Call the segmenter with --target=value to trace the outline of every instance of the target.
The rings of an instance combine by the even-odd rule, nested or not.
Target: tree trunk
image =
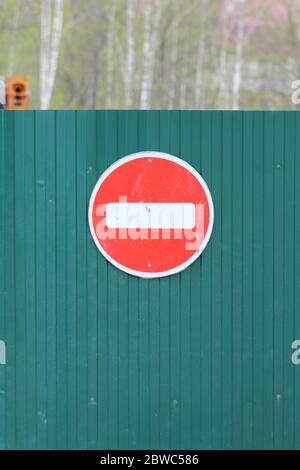
[[[144,29],[143,52],[143,72],[141,82],[141,88],[140,105],[141,109],[148,109],[148,90],[149,72],[151,52],[151,20],[153,4],[153,0],[145,0],[144,7]]]
[[[219,109],[228,109],[228,94],[227,71],[227,50],[228,46],[229,32],[228,17],[226,9],[226,2],[223,0],[223,3],[221,13],[221,47],[219,67],[219,79],[220,83],[219,90]]]
[[[237,34],[236,41],[235,60],[233,77],[232,100],[232,110],[239,110],[240,95],[240,91],[242,78],[242,64],[243,58],[244,40],[245,32],[244,23],[245,9],[244,11],[245,4],[245,0],[237,0],[238,11],[238,15]]]
[[[198,108],[199,106],[203,108],[205,107],[204,98],[205,100],[204,75],[204,65],[206,46],[206,18],[207,0],[202,0],[201,3],[200,33],[197,62],[195,82],[195,104]]]
[[[107,74],[106,97],[106,107],[109,108],[112,106],[113,72],[113,56],[114,34],[115,21],[116,7],[116,0],[112,0],[112,3],[110,8],[109,17],[109,27],[107,43]]]
[[[175,100],[176,90],[176,70],[178,51],[178,39],[179,23],[179,19],[180,18],[176,17],[172,34],[171,58],[170,69],[170,80],[168,88],[168,109],[173,109]]]
[[[154,71],[154,61],[157,42],[158,31],[160,22],[161,12],[161,7],[159,2],[156,9],[153,27],[152,26],[152,20],[153,0],[145,0],[144,15],[144,27],[143,60],[143,70],[141,82],[141,86],[140,105],[141,109],[149,109],[151,104],[151,96]]]
[[[135,56],[135,28],[136,4],[136,0],[127,0],[127,55],[126,60],[125,75],[124,79],[125,81],[125,101],[127,107],[131,107],[133,103],[133,80],[134,76]]]
[[[180,86],[179,105],[182,110],[186,107],[187,92],[188,82],[187,70],[188,66],[187,63],[188,51],[187,47],[188,41],[188,29],[187,18],[185,21],[183,33],[182,60],[180,66],[181,70],[180,77]]]
[[[41,0],[41,29],[40,33],[41,37],[40,50],[40,107],[44,110],[48,109],[50,105],[55,82],[58,63],[59,52],[63,27],[63,18],[64,0],[55,0],[54,7],[54,12],[52,12],[52,0]]]
[[[48,80],[49,58],[48,56],[49,52],[50,30],[51,16],[51,7],[50,0],[41,0],[40,7],[41,11],[40,12],[40,105],[41,109],[47,109],[47,84]]]
[[[295,1],[291,1],[287,3],[288,15],[289,29],[291,40],[291,41],[294,53],[294,56],[296,59],[295,73],[299,78],[300,74],[300,57],[299,53],[300,49],[299,44],[300,33],[299,20],[297,22],[297,14],[294,7],[295,7]]]

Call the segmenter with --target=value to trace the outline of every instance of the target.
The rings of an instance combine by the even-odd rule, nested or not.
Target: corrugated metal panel
[[[300,114],[256,112],[121,111],[29,112],[1,112],[0,178],[1,204],[0,338],[7,343],[7,365],[0,365],[0,448],[145,448],[227,448],[300,448],[300,371],[291,362],[291,342],[300,335],[300,159]],[[215,208],[215,223],[212,238],[202,256],[187,270],[170,278],[144,280],[129,276],[108,264],[92,242],[87,223],[87,204],[92,189],[99,176],[111,163],[124,155],[143,150],[160,150],[179,156],[193,165],[203,176],[211,189]]]

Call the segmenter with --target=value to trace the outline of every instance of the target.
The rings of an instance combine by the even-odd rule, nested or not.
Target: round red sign
[[[91,195],[89,206],[89,223],[91,232],[96,245],[105,258],[118,268],[130,274],[145,278],[154,278],[179,273],[199,257],[208,242],[212,231],[214,214],[212,198],[205,182],[196,170],[183,160],[165,153],[148,151],[134,154],[122,158],[109,167],[99,179]]]

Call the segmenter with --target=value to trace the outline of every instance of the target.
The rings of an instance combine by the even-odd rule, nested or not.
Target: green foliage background
[[[203,13],[202,0],[154,0],[153,16],[160,3],[162,11],[157,44],[155,51],[154,74],[151,97],[151,108],[168,108],[168,92],[172,79],[175,85],[175,98],[172,108],[232,109],[231,95],[237,36],[237,16],[233,0],[209,0],[206,8],[204,72],[202,85],[205,90],[205,99],[200,103],[195,103],[195,78],[199,43],[201,18]],[[240,109],[291,109],[295,107],[291,102],[292,82],[300,78],[300,5],[298,0],[247,0],[244,22],[249,26],[243,50],[242,79],[240,94]],[[59,56],[59,61],[51,104],[51,108],[104,108],[107,89],[107,68],[108,64],[107,43],[109,31],[109,16],[113,0],[64,0],[64,24]],[[0,75],[24,75],[29,78],[31,91],[31,108],[40,108],[39,85],[40,49],[40,0],[0,0]],[[123,59],[126,54],[126,41],[127,37],[126,16],[127,0],[116,0],[116,12],[114,28],[113,63],[113,108],[125,108]],[[140,88],[143,65],[144,9],[146,0],[137,0],[135,23],[135,69],[133,89],[134,101],[132,107],[140,108]],[[226,46],[227,72],[225,77],[220,77],[219,60],[222,43],[221,17],[224,7],[230,12],[226,20],[229,38]],[[178,24],[178,39],[176,65],[172,67],[171,58],[172,40],[176,23]],[[220,99],[220,83],[225,80],[228,91],[227,100]],[[17,10],[19,14],[18,26],[14,28],[14,20]],[[184,99],[180,98],[182,86],[186,91]]]

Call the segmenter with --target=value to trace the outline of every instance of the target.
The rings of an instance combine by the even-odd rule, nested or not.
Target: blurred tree
[[[126,64],[124,73],[125,93],[125,102],[127,107],[131,107],[133,103],[133,93],[134,73],[136,49],[136,27],[135,23],[137,3],[136,0],[127,0],[127,49]]]
[[[204,68],[206,48],[206,28],[207,0],[201,0],[201,6],[199,31],[199,42],[197,59],[197,63],[195,81],[195,106],[203,106],[205,97],[204,95],[205,91]]]
[[[63,20],[64,0],[54,0],[54,6],[52,0],[41,0],[40,5],[40,105],[41,109],[45,110],[49,108],[54,87],[58,63],[58,59],[63,25]]]
[[[116,4],[116,0],[112,0],[112,4],[109,13],[109,28],[107,36],[107,73],[106,78],[107,76],[106,99],[106,107],[109,108],[112,106],[113,78],[113,69],[114,63],[113,59],[114,45],[114,32],[115,26]]]
[[[243,54],[245,38],[245,0],[236,0],[237,4],[237,33],[236,37],[235,58],[233,78],[232,86],[233,84],[232,95],[232,110],[239,110],[240,92],[242,77],[242,70]]]
[[[154,68],[154,62],[157,43],[157,39],[161,15],[161,1],[154,5],[154,0],[144,0],[144,28],[143,51],[143,69],[141,81],[140,108],[143,109],[149,109],[151,104],[151,97]],[[155,7],[155,13],[153,16],[153,9]],[[154,16],[154,20],[152,22],[152,17]]]

